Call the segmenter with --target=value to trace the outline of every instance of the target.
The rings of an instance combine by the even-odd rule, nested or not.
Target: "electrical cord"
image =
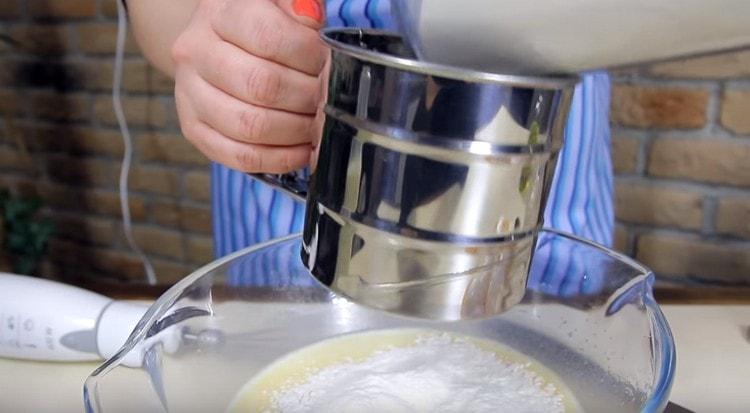
[[[118,23],[112,97],[114,110],[124,143],[124,151],[119,180],[119,193],[123,223],[123,228],[126,239],[131,249],[139,258],[144,268],[148,284],[154,285],[158,282],[154,269],[149,259],[136,243],[132,231],[132,225],[128,195],[128,180],[133,151],[132,137],[127,124],[122,106],[121,95],[124,50],[127,28],[126,12],[122,2],[117,0],[118,14]]]

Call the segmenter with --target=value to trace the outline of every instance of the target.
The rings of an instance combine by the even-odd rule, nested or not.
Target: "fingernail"
[[[322,22],[322,12],[320,4],[317,0],[294,0],[292,6],[295,13],[300,16],[305,16],[313,19],[318,22]]]

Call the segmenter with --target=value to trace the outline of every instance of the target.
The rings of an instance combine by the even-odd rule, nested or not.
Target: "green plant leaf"
[[[25,274],[33,274],[46,249],[48,242],[55,230],[54,224],[48,219],[42,219],[38,218],[38,212],[42,206],[42,201],[38,198],[22,199],[14,197],[6,189],[0,189],[0,214],[3,218],[2,223],[4,227],[5,236],[3,248],[10,254],[13,261],[13,270],[18,273]]]
[[[23,256],[16,260],[13,266],[13,271],[19,274],[32,275],[36,269],[38,264],[38,257],[27,256]]]

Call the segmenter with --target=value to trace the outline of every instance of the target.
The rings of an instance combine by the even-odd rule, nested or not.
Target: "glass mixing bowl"
[[[653,273],[633,260],[588,241],[554,231],[541,231],[524,300],[501,315],[481,320],[440,322],[409,318],[367,308],[335,294],[314,280],[299,260],[300,236],[288,237],[240,251],[208,265],[179,282],[155,302],[118,353],[92,373],[84,386],[84,401],[88,412],[224,412],[237,393],[255,374],[284,355],[308,345],[343,334],[398,327],[437,329],[494,340],[543,363],[567,384],[585,411],[654,412],[664,410],[674,374],[675,352],[671,331],[652,295]]]

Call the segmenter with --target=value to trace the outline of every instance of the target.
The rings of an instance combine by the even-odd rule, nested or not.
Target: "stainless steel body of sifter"
[[[292,176],[260,176],[265,181],[308,192],[301,258],[313,275],[325,285],[365,305],[406,315],[445,320],[486,317],[503,311],[522,300],[533,247],[563,136],[563,129],[577,77],[523,77],[484,73],[416,61],[398,36],[381,32],[353,29],[326,30],[322,36],[332,50],[325,123],[317,167],[307,187]]]

